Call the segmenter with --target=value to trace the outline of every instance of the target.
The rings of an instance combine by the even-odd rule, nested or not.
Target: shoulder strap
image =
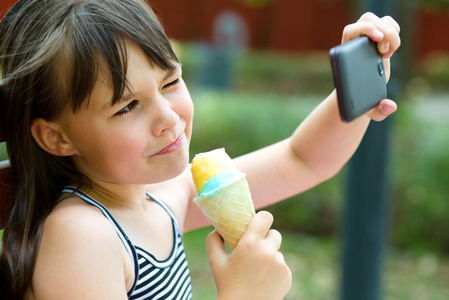
[[[181,231],[177,219],[174,214],[168,206],[162,201],[154,197],[147,193],[147,197],[151,198],[151,199],[157,203],[168,213],[172,220],[174,225],[175,231],[176,229],[175,236],[177,233],[181,234]]]
[[[114,228],[126,249],[132,260],[134,268],[135,275],[135,279],[132,287],[128,293],[129,296],[134,290],[138,279],[138,260],[136,250],[134,246],[128,237],[119,224],[107,208],[90,196],[82,191],[76,188],[71,186],[66,186],[60,193],[70,193],[75,195],[79,197],[83,200],[92,205],[98,208],[111,223],[114,227]]]

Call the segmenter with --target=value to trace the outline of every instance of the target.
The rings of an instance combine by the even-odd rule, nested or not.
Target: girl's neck
[[[108,185],[101,184],[101,185],[94,182],[91,189],[84,191],[88,194],[106,207],[112,209],[141,209],[146,207],[147,197],[145,189],[145,185],[128,185],[106,184]]]

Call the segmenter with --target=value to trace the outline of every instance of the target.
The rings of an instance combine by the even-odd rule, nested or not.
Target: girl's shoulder
[[[100,250],[107,245],[115,248],[119,250],[123,250],[123,245],[115,230],[114,226],[111,223],[98,208],[86,202],[75,195],[71,195],[60,202],[49,215],[44,222],[41,244],[48,243],[48,246],[52,247],[56,244],[63,243],[71,247],[70,251],[85,251],[95,253],[87,248]]]
[[[96,293],[95,286],[107,287],[118,293],[122,293],[126,296],[126,277],[124,265],[126,265],[126,252],[113,227],[100,211],[77,197],[73,196],[65,199],[59,203],[46,219],[44,223],[41,240],[39,245],[33,277],[33,290],[37,293],[41,293],[42,298],[57,298],[65,294],[58,294],[57,287],[64,291],[74,291],[76,296],[85,299],[91,299]],[[76,291],[86,291],[88,298],[76,293]],[[54,288],[49,288],[49,282],[55,282]]]
[[[100,210],[94,206],[81,199],[75,195],[71,195],[60,201],[46,219],[44,225],[44,230],[59,229],[63,228],[72,231],[76,236],[78,232],[86,228],[91,228],[90,232],[94,234],[98,231],[103,232],[103,230],[114,232],[113,228]]]
[[[74,195],[60,202],[45,220],[41,239],[40,248],[45,247],[56,249],[62,244],[67,248],[61,254],[80,251],[96,256],[96,253],[92,250],[101,250],[101,248],[111,250],[115,249],[122,250],[123,246],[114,228],[110,222],[99,209],[89,204]],[[113,249],[106,248],[106,246],[111,247]],[[99,255],[104,255],[100,251]]]

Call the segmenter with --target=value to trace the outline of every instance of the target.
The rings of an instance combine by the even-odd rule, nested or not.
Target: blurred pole
[[[382,298],[382,279],[383,259],[390,217],[389,181],[388,174],[389,142],[391,125],[391,116],[381,123],[371,122],[359,148],[349,163],[349,170],[345,203],[344,205],[342,235],[343,250],[342,257],[342,275],[341,300],[378,300]],[[362,12],[370,11],[379,16],[388,15],[393,15],[394,0],[361,0],[358,4]],[[395,80],[392,78],[388,85],[388,97],[394,100],[398,90],[393,88]]]
[[[211,88],[227,90],[233,87],[233,80],[236,64],[238,60],[247,49],[249,41],[249,31],[243,17],[236,11],[228,9],[224,9],[214,18],[213,31],[213,35],[210,42],[200,44],[198,57],[199,61],[197,73],[199,76],[198,80],[199,85]]]

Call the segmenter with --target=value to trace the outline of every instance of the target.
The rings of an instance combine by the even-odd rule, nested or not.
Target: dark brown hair
[[[114,103],[120,98],[126,86],[126,69],[127,57],[125,41],[131,40],[141,47],[152,63],[164,69],[174,69],[174,62],[178,61],[156,16],[143,0],[21,0],[5,15],[0,24],[0,65],[2,77],[0,119],[11,165],[10,173],[13,185],[13,206],[6,224],[3,236],[3,246],[0,258],[0,267],[4,283],[9,290],[7,299],[21,299],[31,282],[37,249],[44,221],[58,202],[58,192],[71,181],[89,185],[89,181],[74,167],[69,158],[53,156],[41,149],[34,140],[30,132],[31,121],[36,117],[52,121],[60,117],[64,108],[69,107],[76,113],[84,101],[88,100],[100,72],[106,72],[111,79]]]

